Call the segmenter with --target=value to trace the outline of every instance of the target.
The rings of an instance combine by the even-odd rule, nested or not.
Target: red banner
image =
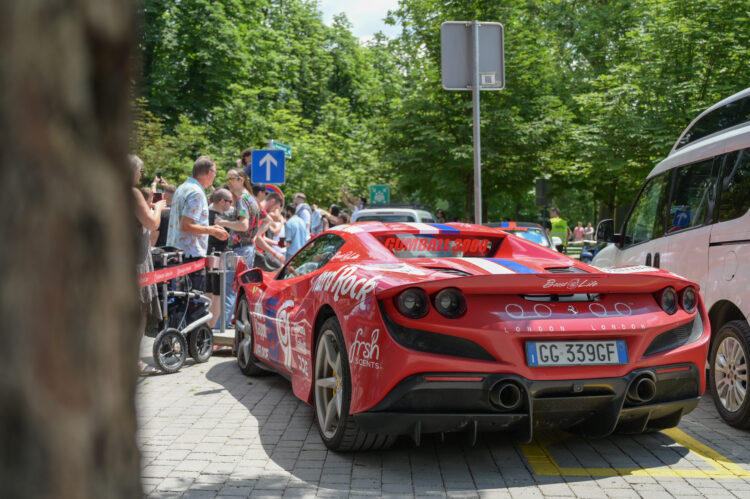
[[[138,274],[138,283],[139,287],[143,287],[165,281],[173,279],[177,277],[192,273],[207,266],[207,259],[203,258],[191,262],[171,267],[158,270],[144,274]]]

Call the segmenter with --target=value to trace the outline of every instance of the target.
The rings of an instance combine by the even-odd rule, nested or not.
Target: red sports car
[[[529,442],[536,427],[562,428],[596,438],[617,431],[638,432],[671,427],[695,407],[704,389],[704,369],[710,332],[707,314],[694,284],[668,272],[648,267],[600,270],[499,230],[475,225],[366,222],[336,227],[309,241],[275,276],[244,267],[237,270],[236,347],[239,367],[248,376],[272,371],[290,379],[295,395],[313,406],[322,441],[332,450],[361,450],[387,447],[401,434],[411,435],[418,443],[423,433],[464,431],[472,443],[480,430],[506,430]]]

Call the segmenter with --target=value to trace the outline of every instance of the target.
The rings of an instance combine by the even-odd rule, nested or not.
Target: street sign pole
[[[480,77],[479,54],[479,22],[475,19],[473,22],[473,53],[473,67],[474,71],[473,86],[473,131],[474,153],[474,216],[475,224],[482,224],[482,214],[481,167],[481,151],[480,128]]]
[[[441,24],[441,62],[442,86],[445,90],[472,91],[473,109],[474,187],[474,220],[476,224],[482,224],[481,139],[480,92],[490,90],[502,90],[505,85],[504,67],[503,28],[502,24],[495,22],[474,22],[464,21],[447,21]]]

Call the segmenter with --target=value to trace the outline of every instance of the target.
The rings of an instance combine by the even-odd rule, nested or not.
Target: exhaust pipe
[[[649,373],[642,373],[633,380],[630,385],[627,392],[627,397],[630,402],[636,404],[644,404],[650,402],[655,397],[656,391],[656,386],[653,374]]]
[[[512,381],[500,381],[490,390],[490,399],[491,403],[503,410],[510,411],[517,409],[523,404],[523,391],[518,385],[518,384]]]

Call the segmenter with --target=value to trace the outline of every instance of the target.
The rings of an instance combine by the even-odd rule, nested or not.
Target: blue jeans
[[[236,298],[236,293],[232,289],[232,285],[234,281],[235,273],[233,268],[227,272],[226,277],[225,300],[224,299],[225,309],[225,326],[229,328],[234,313],[234,309]],[[251,245],[249,246],[238,247],[233,249],[237,256],[242,258],[249,269],[254,267],[255,245]],[[217,319],[217,329],[219,324]]]

